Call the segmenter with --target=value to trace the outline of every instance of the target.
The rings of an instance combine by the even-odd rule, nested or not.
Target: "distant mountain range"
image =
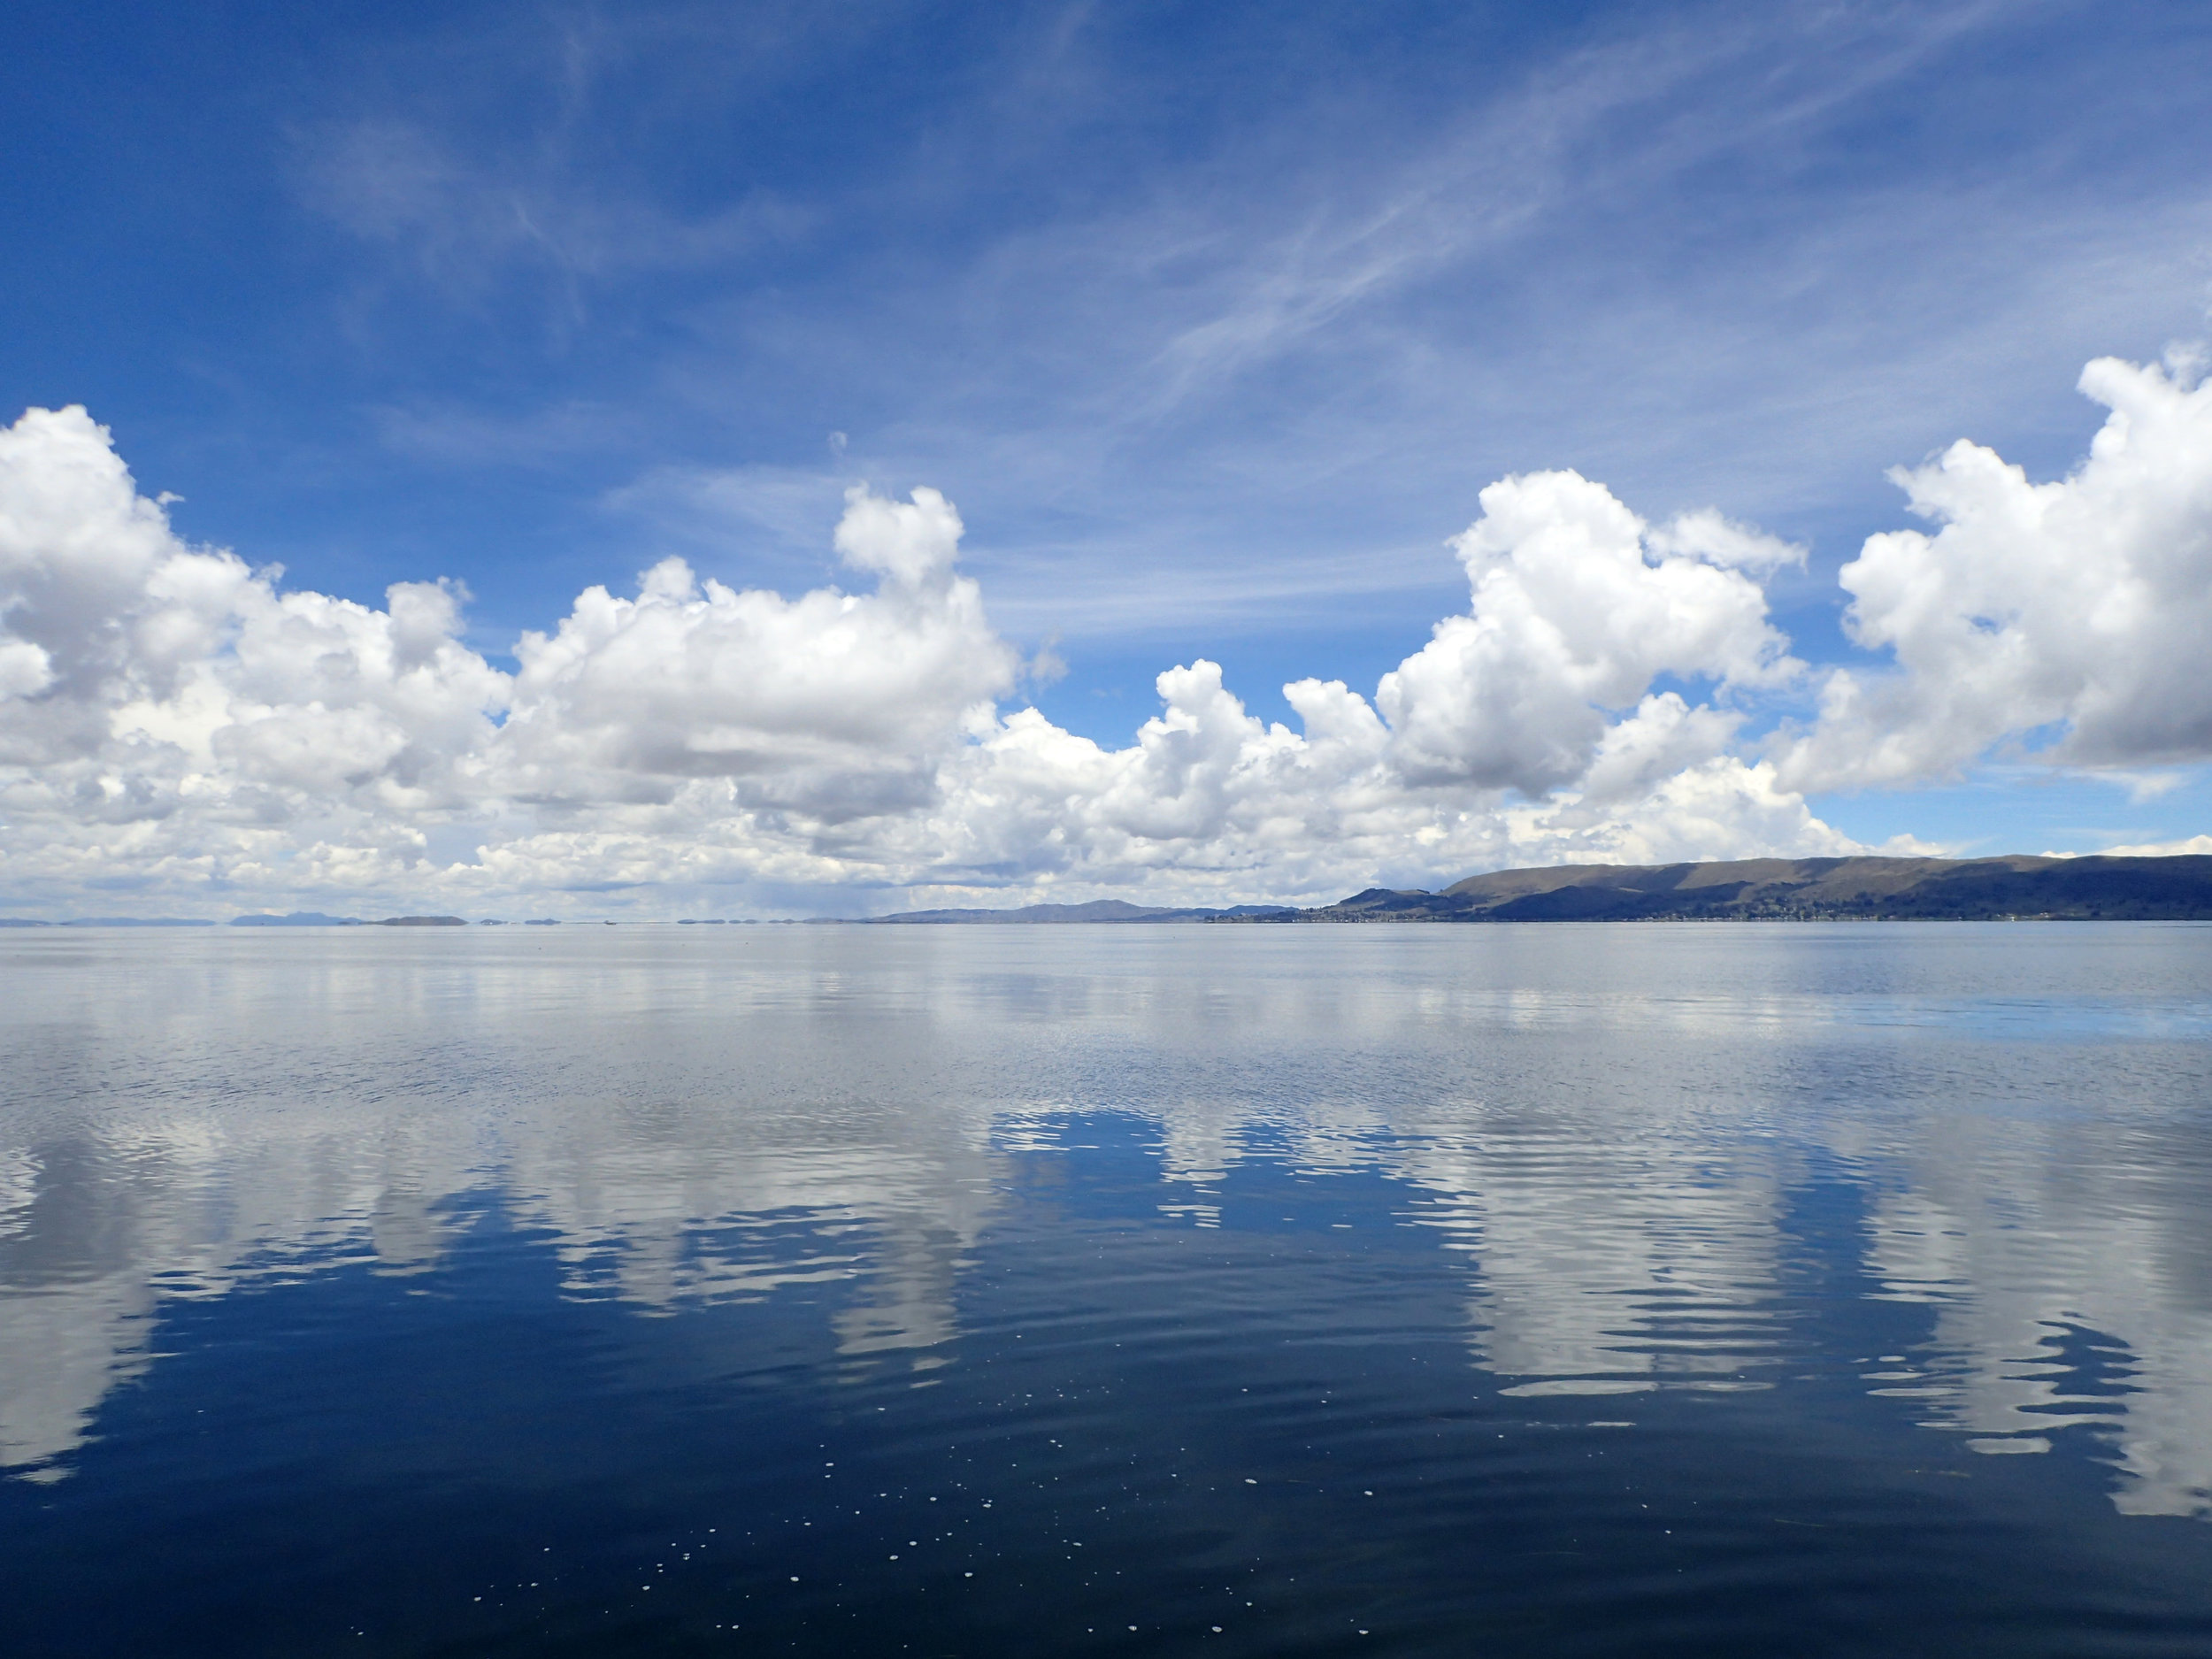
[[[1970,860],[1871,857],[1740,861],[1647,866],[1579,865],[1502,872],[1467,879],[1437,893],[1370,889],[1330,906],[1294,913],[1297,921],[1359,923],[1646,920],[2212,919],[2212,856],[2059,858],[2012,856]]]
[[[1619,921],[2017,919],[2212,920],[2212,855],[2154,857],[2008,856],[1969,860],[1878,857],[1753,860],[1650,865],[1584,864],[1505,871],[1471,877],[1440,891],[1371,888],[1326,906],[1163,907],[1110,900],[994,909],[937,909],[865,918],[869,925],[1227,923],[1256,925]],[[463,918],[410,915],[372,921],[314,912],[234,917],[233,926],[462,926]],[[54,923],[0,917],[0,926],[195,926],[212,924],[167,918],[100,918]]]
[[[1568,921],[2034,919],[2212,919],[2212,856],[2062,858],[2010,856],[1969,860],[1875,857],[1755,860],[1642,866],[1592,864],[1506,871],[1468,878],[1440,892],[1372,888],[1323,908],[1242,906],[1224,910],[1147,908],[1118,901],[1002,910],[941,910],[873,918],[879,923],[1169,922],[1395,924]]]
[[[264,914],[234,917],[229,926],[256,927],[285,926],[466,926],[465,918],[448,916],[413,916],[386,918],[375,921],[311,912],[295,912],[283,915]],[[195,927],[217,926],[211,921],[202,919],[127,918],[76,918],[55,922],[40,919],[0,918],[0,926],[128,927]]]
[[[1153,923],[1179,921],[1290,919],[1301,914],[1289,907],[1243,905],[1224,909],[1148,907],[1114,899],[1072,904],[1046,903],[1011,909],[944,909],[900,913],[865,919],[874,925],[1087,923]]]
[[[1463,880],[1440,894],[1404,895],[1371,890],[1301,917],[1318,921],[1800,920],[1999,919],[2212,919],[2212,857],[2122,858],[2098,856],[2070,859],[2014,856],[1969,860],[1867,857],[1797,860],[1756,860],[1650,866],[1588,865],[1499,872]]]
[[[212,922],[200,919],[158,918],[73,918],[58,922],[35,918],[0,918],[0,926],[147,927],[192,927],[214,926]]]

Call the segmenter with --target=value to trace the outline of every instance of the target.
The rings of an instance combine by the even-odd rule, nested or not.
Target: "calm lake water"
[[[2190,926],[626,928],[39,933],[0,939],[0,1652],[27,1655],[958,1654],[2192,1655],[2212,1647],[2212,933]]]

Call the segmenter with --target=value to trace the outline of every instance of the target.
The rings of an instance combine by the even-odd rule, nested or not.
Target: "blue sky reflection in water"
[[[2212,1129],[2205,1121],[2212,956],[2199,926],[656,929],[12,937],[0,961],[0,1644],[11,1654],[803,1653],[2202,1654],[2212,1635]]]

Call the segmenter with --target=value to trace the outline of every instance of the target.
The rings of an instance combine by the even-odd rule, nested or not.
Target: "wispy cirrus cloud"
[[[2115,93],[2156,50],[2124,31],[2084,42],[2078,6],[1646,7],[1523,28],[1393,13],[1364,27],[1295,6],[1236,40],[1238,74],[1164,73],[1146,31],[1111,9],[1040,7],[933,36],[908,7],[735,19],[680,9],[554,30],[511,19],[480,41],[418,42],[303,139],[305,197],[349,238],[367,340],[431,334],[473,366],[468,393],[408,385],[369,401],[396,454],[437,465],[435,436],[589,502],[665,494],[669,480],[808,470],[832,427],[852,434],[849,475],[940,486],[993,529],[975,556],[1002,615],[1086,650],[1202,627],[1267,633],[1345,605],[1396,628],[1420,626],[1452,568],[1439,542],[1491,477],[1559,466],[1601,478],[1659,517],[1717,501],[1810,549],[1809,580],[1778,602],[1832,611],[1829,576],[1887,506],[1879,469],[1964,432],[2059,468],[2075,416],[2050,388],[2097,350],[2144,354],[2200,321],[2212,197],[2162,138],[2177,116]],[[621,428],[595,450],[569,437],[584,406]],[[1225,42],[1177,41],[1202,65]],[[485,325],[426,323],[412,306]]]

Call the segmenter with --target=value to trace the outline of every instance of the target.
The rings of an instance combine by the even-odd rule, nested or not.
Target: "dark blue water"
[[[2212,929],[2184,926],[708,928],[59,934],[0,942],[0,1626],[7,1654],[2207,1655],[2212,1626]]]

